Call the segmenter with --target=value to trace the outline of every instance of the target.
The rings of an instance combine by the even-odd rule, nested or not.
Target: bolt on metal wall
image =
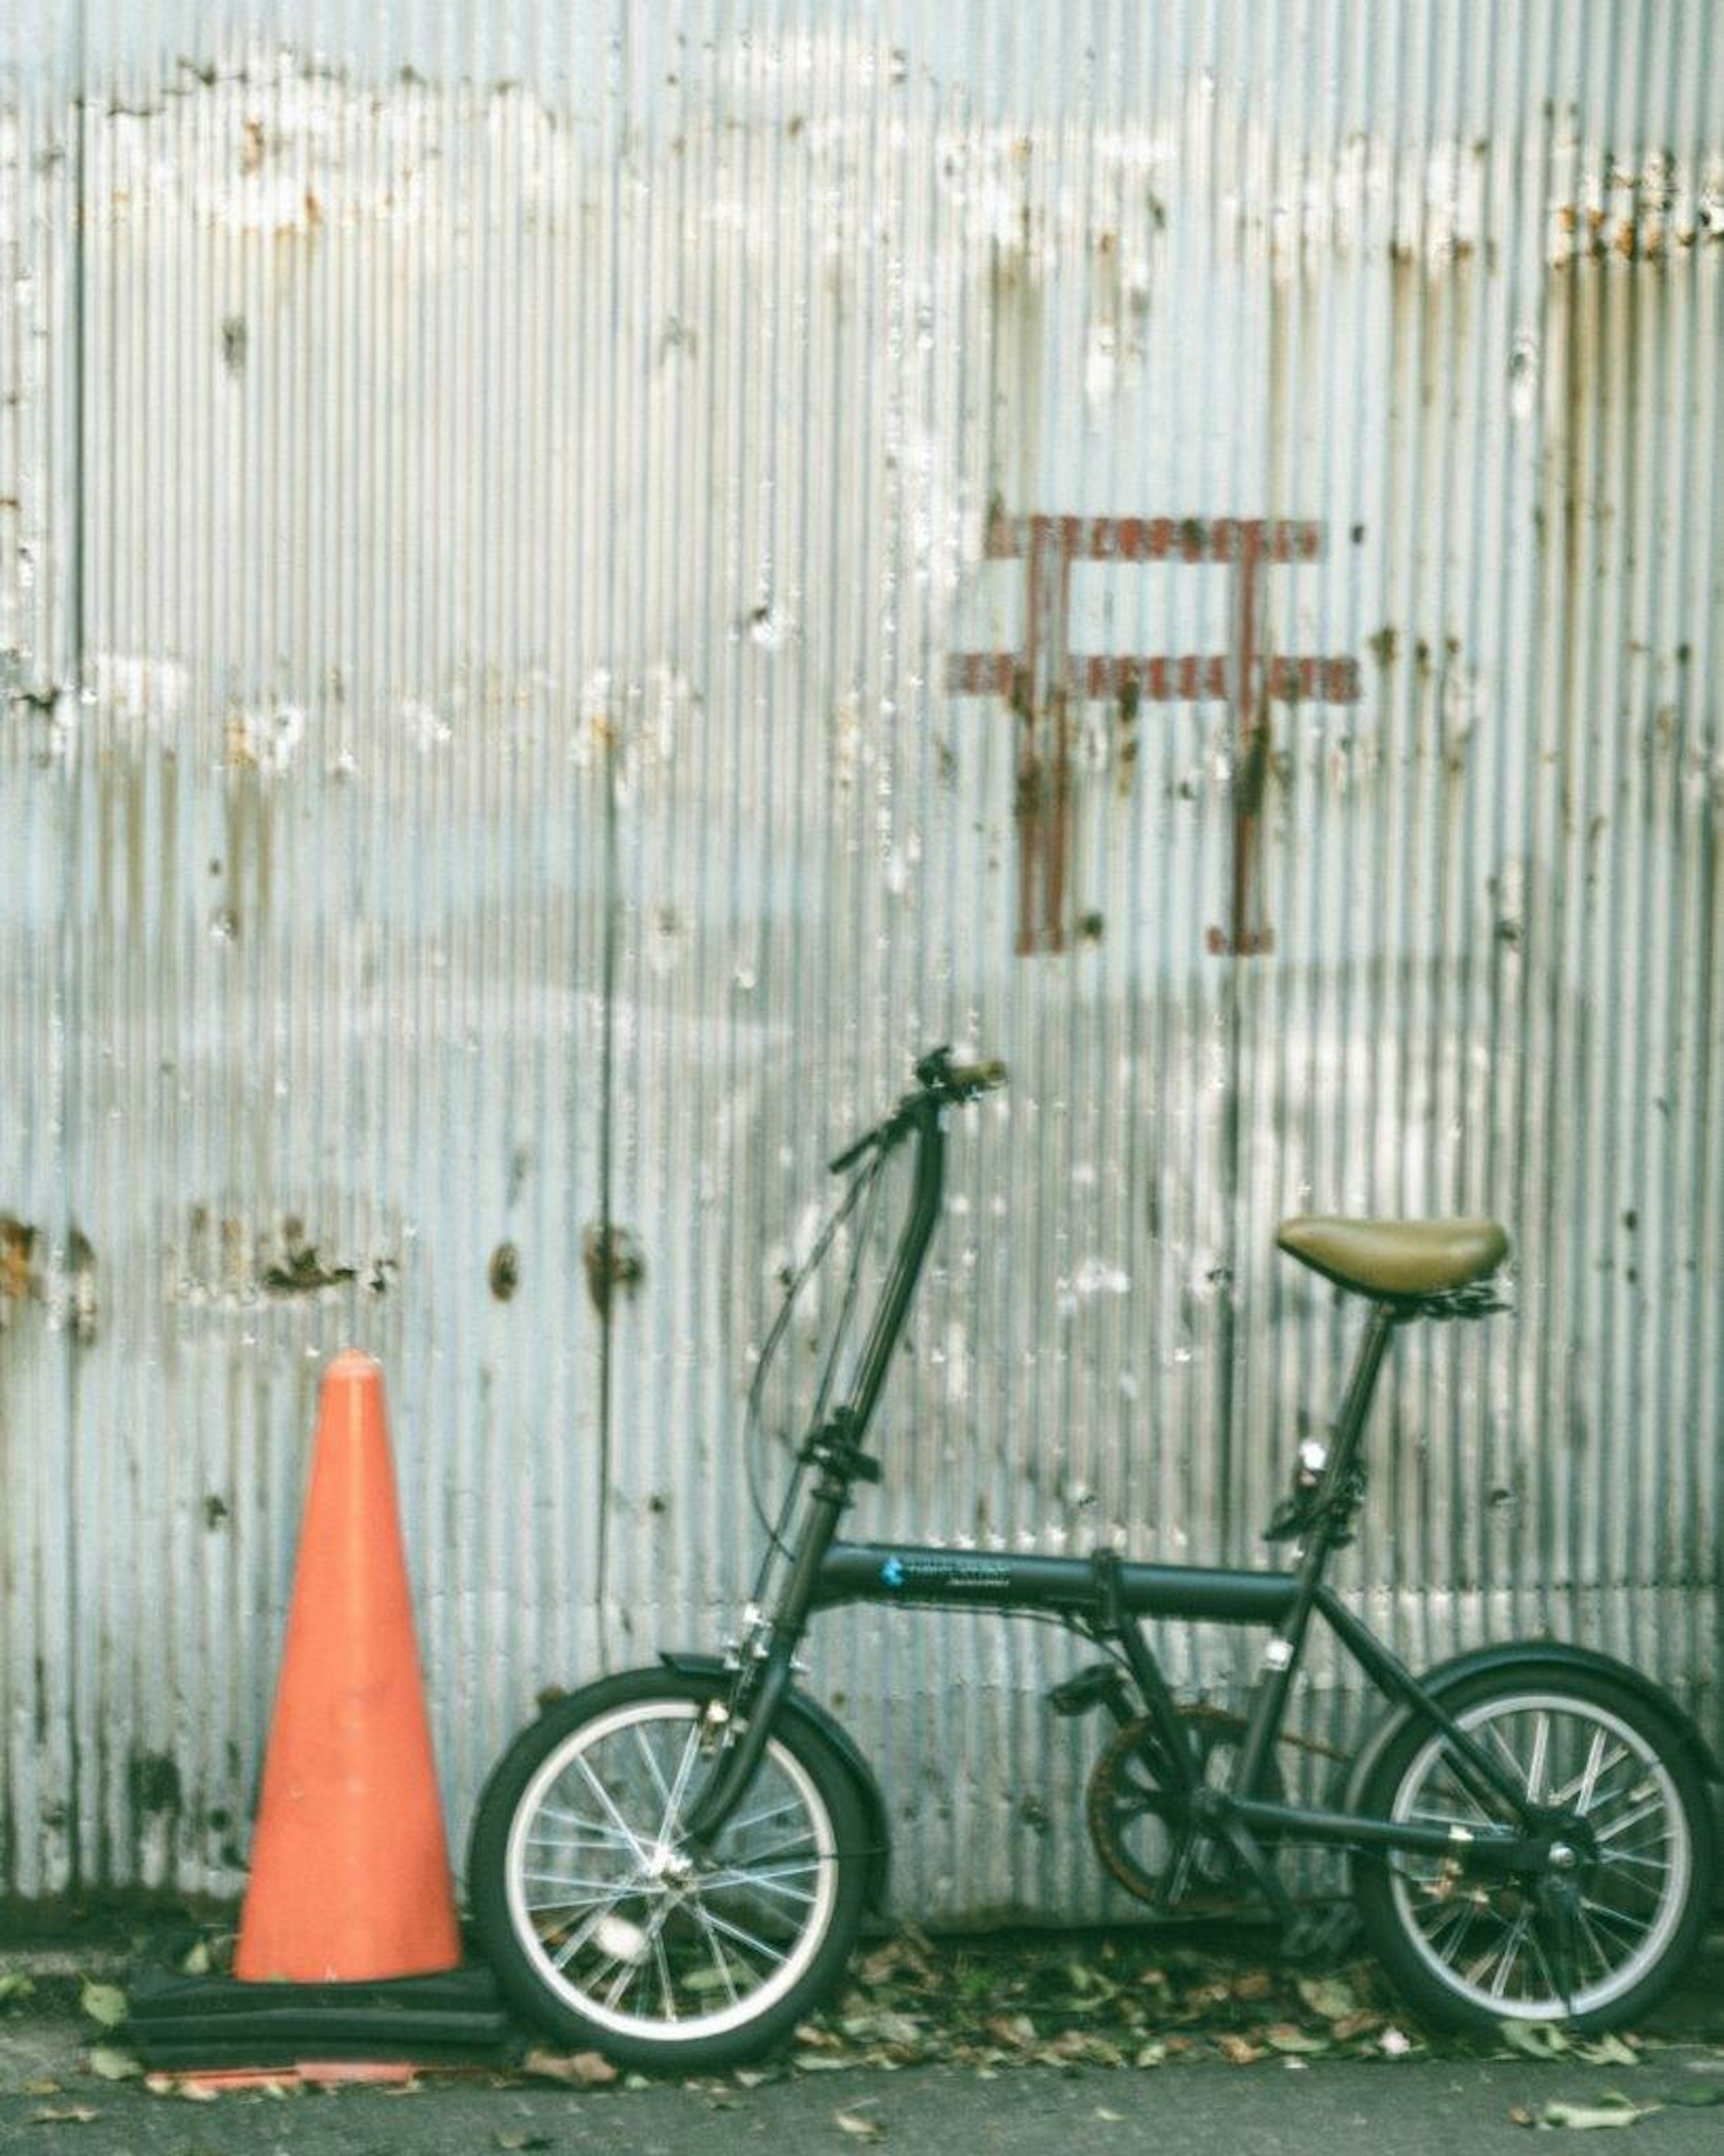
[[[1008,1057],[1013,1088],[961,1124],[942,1240],[884,1414],[886,1478],[858,1527],[994,1547],[1249,1560],[1301,1433],[1336,1399],[1356,1314],[1271,1256],[1272,1224],[1292,1209],[1499,1213],[1516,1240],[1516,1317],[1404,1340],[1376,1434],[1374,1502],[1345,1584],[1412,1657],[1547,1627],[1630,1658],[1718,1728],[1721,1152],[1718,341],[1724,137],[1713,12],[1696,5],[959,5],[217,8],[92,1],[51,35],[14,12],[0,41],[0,1892],[239,1882],[322,1359],[351,1339],[384,1361],[442,1768],[458,1838],[487,1763],[538,1690],[722,1632],[757,1548],[739,1460],[744,1395],[783,1271],[811,1237],[824,1159],[937,1038]],[[1075,1827],[1080,1757],[1038,1697],[1070,1657],[1048,1634],[868,1614],[829,1620],[811,1679],[879,1762],[900,1835],[902,1906],[946,1917],[1118,1911]],[[1250,1655],[1224,1635],[1166,1643],[1182,1683],[1234,1699]],[[1320,1665],[1298,1720],[1343,1745],[1367,1707],[1351,1672]]]

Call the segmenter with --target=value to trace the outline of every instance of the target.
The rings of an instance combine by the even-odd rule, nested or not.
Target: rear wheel
[[[603,1681],[558,1703],[522,1733],[494,1772],[480,1804],[471,1844],[468,1887],[475,1922],[494,1968],[520,2008],[556,2035],[631,2065],[684,2071],[752,2056],[786,2035],[839,1980],[860,1926],[866,1886],[868,1823],[852,1778],[815,1732],[784,1717],[737,1811],[705,1853],[689,1848],[681,1825],[711,1763],[705,1709],[723,1685],[646,1670]]]
[[[1409,2003],[1435,2020],[1484,2028],[1506,2020],[1568,2020],[1595,2030],[1630,2023],[1663,1995],[1701,1938],[1709,1905],[1713,1856],[1706,1786],[1686,1747],[1656,1708],[1618,1682],[1528,1662],[1524,1673],[1499,1670],[1444,1696],[1444,1707],[1538,1804],[1572,1820],[1574,1864],[1553,1897],[1551,1873],[1502,1876],[1466,1863],[1465,1856],[1400,1852],[1353,1859],[1353,1884],[1361,1920],[1374,1948]],[[1507,1806],[1483,1804],[1458,1777],[1448,1739],[1414,1722],[1389,1743],[1367,1780],[1359,1809],[1367,1815],[1450,1827],[1459,1837],[1515,1823]],[[1568,1942],[1572,1969],[1565,1998],[1560,1940]]]

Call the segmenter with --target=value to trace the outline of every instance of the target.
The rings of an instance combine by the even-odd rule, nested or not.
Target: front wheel
[[[712,1759],[704,1711],[725,1683],[649,1669],[603,1680],[555,1704],[520,1736],[494,1770],[481,1799],[471,1839],[468,1882],[472,1913],[488,1958],[519,2009],[557,2035],[632,2066],[681,2071],[727,2064],[759,2053],[786,2035],[839,1981],[860,1927],[865,1897],[870,1826],[853,1779],[815,1731],[782,1717],[744,1798],[708,1851],[689,1849],[681,1826]]]
[[[1658,1710],[1619,1681],[1528,1662],[1525,1671],[1497,1670],[1444,1694],[1443,1706],[1512,1775],[1532,1803],[1570,1822],[1576,1861],[1557,1898],[1547,1876],[1490,1874],[1456,1856],[1405,1853],[1355,1857],[1352,1870],[1357,1907],[1371,1944],[1411,2005],[1449,2025],[1487,2029],[1506,2020],[1565,2020],[1593,2032],[1631,2023],[1664,1994],[1698,1943],[1707,1922],[1713,1858],[1707,1786],[1688,1749]],[[1487,1810],[1457,1776],[1448,1739],[1415,1718],[1387,1744],[1361,1791],[1362,1814],[1455,1830],[1458,1847],[1481,1826],[1514,1825],[1506,1805]],[[1559,1979],[1563,1943],[1568,1948],[1568,1980]]]

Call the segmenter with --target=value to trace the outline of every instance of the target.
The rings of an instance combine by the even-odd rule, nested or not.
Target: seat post
[[[1352,1467],[1357,1451],[1393,1329],[1402,1318],[1394,1304],[1379,1299],[1373,1302],[1371,1315],[1356,1355],[1335,1432],[1334,1445],[1316,1500],[1319,1508],[1331,1496]]]
[[[1296,1592],[1285,1619],[1265,1650],[1261,1677],[1254,1691],[1233,1786],[1234,1795],[1250,1796],[1278,1737],[1303,1642],[1332,1542],[1342,1527],[1337,1515],[1357,1455],[1374,1390],[1393,1331],[1401,1317],[1394,1303],[1376,1300],[1354,1361],[1322,1478],[1312,1499],[1313,1525],[1299,1554]]]

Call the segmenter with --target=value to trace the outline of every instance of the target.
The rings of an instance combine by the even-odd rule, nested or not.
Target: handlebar
[[[914,1066],[918,1089],[904,1096],[890,1115],[829,1162],[829,1173],[842,1173],[872,1148],[890,1147],[902,1137],[919,1115],[931,1106],[965,1102],[1007,1084],[1008,1065],[998,1058],[966,1064],[953,1064],[944,1045],[922,1055]]]

